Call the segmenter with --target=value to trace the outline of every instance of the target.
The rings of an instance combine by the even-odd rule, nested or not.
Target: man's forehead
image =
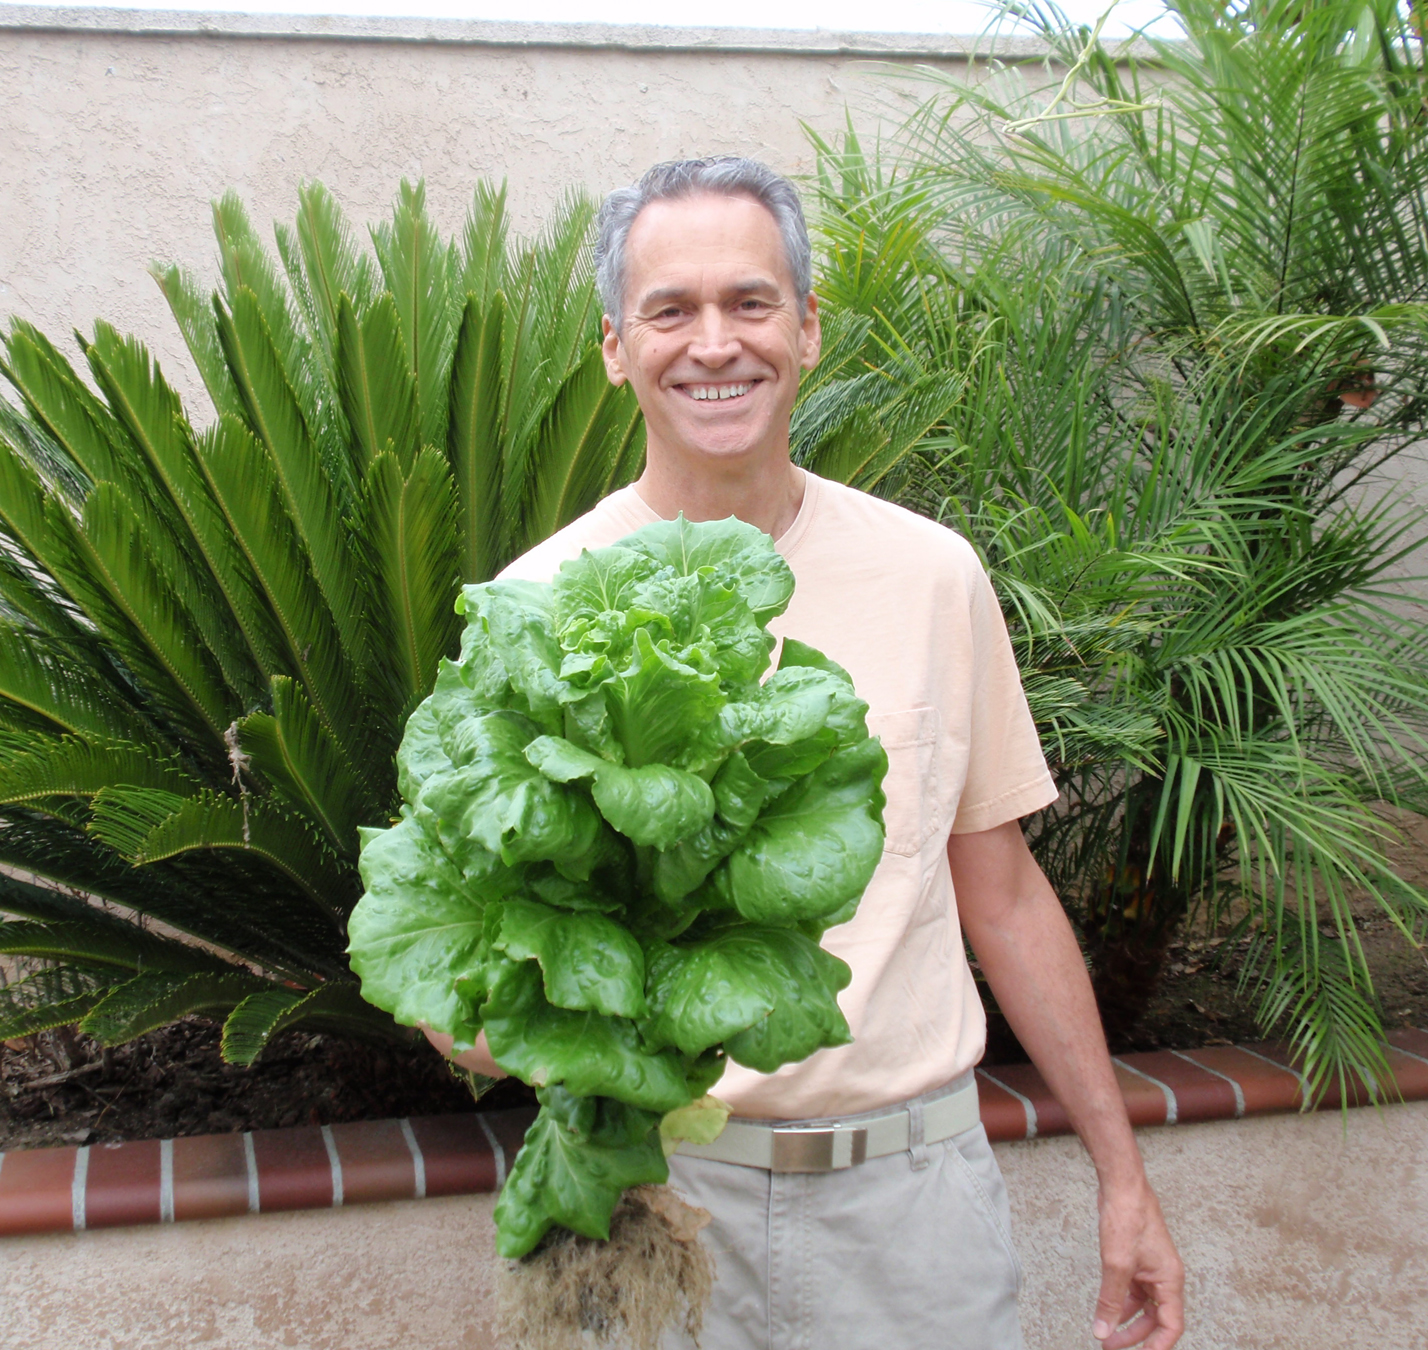
[[[689,288],[697,272],[733,273],[723,279],[726,285],[745,287],[790,280],[786,254],[776,220],[763,204],[745,195],[700,194],[692,197],[652,202],[639,212],[629,231],[627,284],[641,296],[653,288]]]

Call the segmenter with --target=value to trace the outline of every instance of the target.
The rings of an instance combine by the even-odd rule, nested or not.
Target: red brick
[[[1036,1114],[1036,1136],[1071,1133],[1071,1126],[1067,1114],[1045,1083],[1035,1066],[1028,1064],[987,1066],[983,1073],[994,1078],[1001,1084],[1029,1100]]]
[[[415,1196],[415,1163],[397,1120],[381,1120],[335,1125],[331,1127],[341,1166],[344,1205],[394,1199],[409,1199]]]
[[[1389,1046],[1387,1056],[1396,1078],[1399,1091],[1404,1101],[1415,1101],[1428,1099],[1428,1063]]]
[[[8,1235],[71,1230],[73,1225],[72,1187],[77,1149],[67,1148],[7,1152],[0,1163],[0,1235]]]
[[[266,1212],[331,1206],[333,1199],[331,1164],[320,1129],[309,1127],[297,1127],[253,1132],[252,1139],[258,1170],[260,1210]]]
[[[1299,1059],[1286,1044],[1276,1042],[1249,1043],[1245,1048],[1296,1073],[1301,1072]],[[1337,1109],[1343,1104],[1344,1098],[1338,1078],[1332,1076],[1325,1081],[1323,1095],[1313,1103],[1314,1109]],[[1351,1071],[1346,1076],[1348,1106],[1366,1106],[1373,1098],[1361,1077]]]
[[[1120,1057],[1125,1064],[1146,1074],[1169,1087],[1175,1096],[1177,1124],[1207,1120],[1234,1118],[1237,1113],[1236,1096],[1232,1085],[1201,1066],[1187,1062],[1169,1051],[1126,1054]]]
[[[497,1172],[495,1156],[475,1114],[458,1114],[410,1119],[410,1125],[423,1155],[427,1197],[494,1192],[497,1188]]]
[[[1302,1100],[1300,1082],[1297,1076],[1288,1070],[1269,1064],[1238,1047],[1204,1047],[1183,1053],[1185,1057],[1205,1067],[1226,1075],[1239,1085],[1245,1101],[1245,1115],[1250,1115],[1297,1110]]]
[[[1388,1033],[1387,1039],[1390,1044],[1414,1056],[1428,1060],[1428,1031],[1415,1028],[1401,1028]]]
[[[249,1209],[248,1169],[242,1134],[235,1133],[174,1139],[173,1144],[173,1212],[175,1221],[229,1216],[247,1213]]]
[[[993,1141],[1001,1141],[1025,1139],[1027,1131],[1026,1111],[1021,1102],[1002,1087],[992,1081],[979,1069],[977,1080],[981,1121],[989,1139]]]
[[[1167,1122],[1169,1105],[1164,1091],[1157,1085],[1134,1073],[1122,1063],[1113,1058],[1112,1066],[1132,1125],[1138,1127],[1163,1125]]]
[[[85,1204],[85,1221],[87,1229],[160,1222],[160,1144],[157,1139],[92,1146],[89,1154]]]

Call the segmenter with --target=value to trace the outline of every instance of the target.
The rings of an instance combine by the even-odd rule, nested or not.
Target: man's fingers
[[[1117,1320],[1118,1324],[1110,1334],[1102,1339],[1103,1350],[1123,1350],[1143,1344],[1143,1350],[1170,1350],[1183,1332],[1183,1305],[1179,1294],[1173,1289],[1165,1289],[1165,1302],[1160,1302],[1134,1284]]]
[[[1111,1336],[1118,1324],[1131,1314],[1124,1311],[1131,1302],[1131,1282],[1133,1273],[1130,1266],[1106,1260],[1103,1265],[1103,1278],[1095,1309],[1093,1329],[1093,1337],[1104,1342]]]

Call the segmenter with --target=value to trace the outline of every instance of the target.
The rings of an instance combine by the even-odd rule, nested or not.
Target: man
[[[612,383],[631,383],[645,416],[649,447],[643,476],[513,564],[504,575],[548,581],[562,561],[680,512],[695,521],[737,516],[770,534],[797,578],[793,602],[771,630],[816,646],[849,670],[889,756],[886,853],[854,919],[823,939],[854,971],[842,1002],[855,1042],[766,1076],[731,1064],[717,1090],[738,1118],[715,1145],[673,1158],[672,1182],[714,1215],[707,1237],[720,1274],[704,1337],[705,1350],[933,1350],[1013,1350],[1023,1344],[1014,1306],[1019,1279],[1002,1179],[977,1117],[973,1067],[984,1049],[985,1021],[961,940],[965,932],[1002,1009],[1069,1115],[1098,1169],[1103,1278],[1092,1330],[1107,1350],[1138,1344],[1168,1350],[1182,1330],[1182,1269],[1139,1157],[1105,1047],[1084,963],[1059,903],[1025,846],[1018,819],[1055,800],[993,592],[970,546],[952,532],[894,506],[806,473],[790,463],[789,424],[801,373],[818,361],[820,334],[806,229],[795,189],[763,165],[731,157],[659,165],[604,204],[597,253],[606,367]],[[482,1042],[459,1060],[480,1073],[498,1073]],[[794,1136],[765,1122],[793,1120],[809,1127]]]

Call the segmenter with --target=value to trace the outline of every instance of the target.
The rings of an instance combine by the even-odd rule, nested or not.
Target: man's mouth
[[[679,386],[689,397],[697,401],[723,401],[740,398],[748,394],[758,381],[718,384],[683,384]]]

